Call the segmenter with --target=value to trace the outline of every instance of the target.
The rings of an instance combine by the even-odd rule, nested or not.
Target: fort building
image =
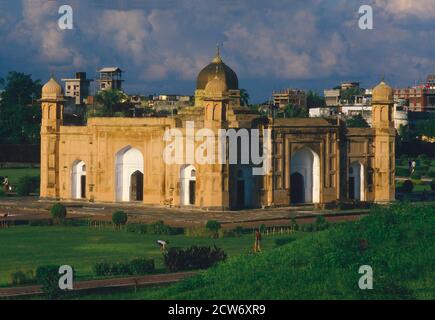
[[[260,208],[308,203],[321,207],[336,204],[341,201],[386,202],[394,200],[395,152],[395,130],[392,118],[393,102],[393,89],[383,82],[373,89],[372,109],[373,115],[372,128],[347,128],[342,121],[319,118],[274,118],[262,115],[251,109],[240,105],[240,92],[236,73],[224,63],[218,52],[212,62],[199,72],[195,93],[195,104],[181,109],[176,115],[165,117],[132,118],[112,117],[88,118],[86,125],[69,125],[64,123],[63,115],[65,100],[62,88],[53,77],[42,87],[41,168],[41,181],[40,194],[42,198],[104,202],[139,202],[149,205],[184,206],[225,210],[229,209]],[[171,142],[164,139],[167,130],[176,129],[183,134],[181,138],[191,141],[197,151],[202,149],[205,142],[195,138],[189,133],[188,123],[194,123],[195,130],[205,129],[217,137],[221,129],[250,132],[258,130],[260,144],[271,143],[271,168],[262,175],[254,175],[252,169],[258,164],[250,163],[198,163],[195,158],[185,162],[167,163],[163,158],[163,153]],[[241,145],[249,145],[251,141],[244,141],[240,137],[237,149],[241,153]],[[271,132],[270,140],[264,140],[267,129]],[[209,152],[218,153],[219,146],[215,145]],[[184,150],[184,156],[190,153]]]

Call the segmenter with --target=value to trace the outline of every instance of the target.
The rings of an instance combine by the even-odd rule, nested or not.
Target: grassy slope
[[[86,227],[40,227],[20,226],[7,229],[0,229],[0,285],[5,285],[9,280],[11,273],[18,270],[35,270],[37,266],[48,264],[66,264],[71,265],[76,269],[78,278],[88,278],[93,276],[92,267],[96,262],[105,261],[125,261],[137,257],[146,257],[155,258],[156,268],[163,268],[163,261],[161,252],[156,244],[156,240],[162,238],[169,240],[171,246],[186,247],[193,245],[211,245],[215,244],[225,250],[230,257],[249,251],[253,243],[253,235],[248,235],[238,238],[211,239],[207,238],[193,238],[180,235],[176,236],[165,236],[143,235],[114,230],[110,228],[102,229],[90,229]],[[274,246],[274,237],[268,237],[264,244],[266,249]]]
[[[424,207],[420,205],[406,206],[393,206],[393,210],[377,209],[374,213],[358,222],[347,223],[328,230],[305,237],[290,244],[259,255],[242,255],[203,273],[199,276],[188,279],[170,287],[158,289],[143,289],[137,293],[127,292],[109,295],[96,295],[86,297],[97,299],[231,299],[396,299],[404,298],[433,299],[435,290],[435,258],[434,245],[435,209],[434,205]],[[374,278],[374,290],[359,290],[358,281],[361,276],[358,272],[360,265],[369,265],[373,268]],[[365,251],[360,250],[360,239],[367,239],[368,247]]]

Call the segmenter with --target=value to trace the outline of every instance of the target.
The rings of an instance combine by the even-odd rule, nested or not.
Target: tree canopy
[[[347,119],[346,122],[347,127],[356,128],[366,128],[370,127],[366,120],[362,117],[363,116],[359,114],[357,115],[356,115]]]
[[[13,71],[8,73],[5,79],[1,79],[0,83],[3,87],[3,91],[0,95],[0,139],[1,143],[18,144],[38,144],[40,140],[41,111],[37,101],[40,97],[42,86],[39,80],[33,80],[30,75]]]
[[[308,110],[305,108],[300,107],[292,104],[288,104],[284,109],[284,111],[279,114],[278,117],[289,118],[307,118],[308,116]]]

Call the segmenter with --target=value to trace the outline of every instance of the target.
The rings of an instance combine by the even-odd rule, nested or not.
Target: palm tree
[[[249,106],[249,103],[250,97],[246,89],[240,89],[240,93],[241,105],[244,106]]]

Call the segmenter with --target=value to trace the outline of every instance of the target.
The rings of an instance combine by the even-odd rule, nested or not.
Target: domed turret
[[[200,72],[197,78],[197,90],[204,90],[207,84],[212,80],[213,80],[216,75],[224,82],[229,90],[238,90],[238,79],[236,73],[222,61],[221,56],[220,58],[219,48],[217,48],[216,55],[210,64],[203,68]]]
[[[383,81],[381,81],[381,83],[376,86],[373,90],[372,95],[372,101],[377,102],[384,102],[393,101],[393,89],[389,86]]]
[[[52,77],[51,77],[49,81],[42,87],[42,98],[58,98],[63,97],[62,88],[56,80]]]
[[[210,81],[207,84],[205,88],[205,96],[210,97],[222,97],[228,90],[226,83],[221,79],[218,76],[216,72],[215,78]]]

